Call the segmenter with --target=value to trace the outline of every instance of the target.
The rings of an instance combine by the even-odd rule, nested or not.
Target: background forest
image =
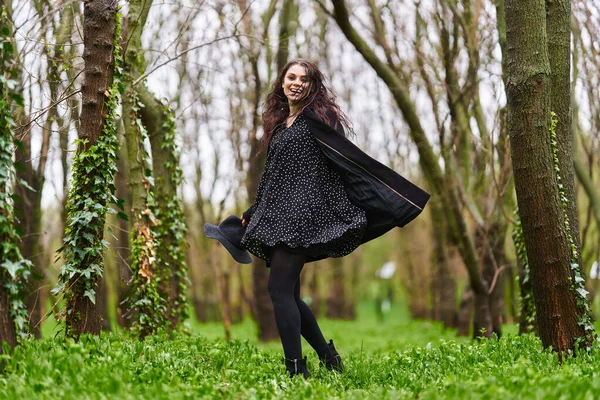
[[[600,162],[600,5],[590,1],[538,0],[239,0],[233,1],[91,0],[2,0],[2,43],[0,197],[2,232],[0,316],[0,338],[14,348],[28,331],[36,338],[49,338],[64,330],[67,336],[129,331],[143,339],[146,353],[164,332],[171,332],[171,352],[192,344],[176,331],[197,332],[213,339],[252,336],[262,342],[278,338],[267,288],[268,270],[258,258],[250,265],[238,265],[218,242],[204,237],[204,223],[216,224],[230,214],[240,215],[253,202],[265,159],[256,157],[262,133],[262,104],[278,72],[288,60],[299,57],[314,60],[330,79],[339,103],[353,123],[358,147],[433,194],[423,214],[409,225],[366,244],[347,257],[308,264],[302,274],[302,294],[317,316],[325,317],[333,330],[348,330],[334,320],[371,326],[388,321],[397,336],[410,333],[409,319],[433,334],[406,342],[420,346],[439,338],[447,338],[446,353],[469,366],[468,352],[496,351],[509,357],[522,342],[476,342],[469,351],[456,336],[502,337],[504,331],[529,333],[521,349],[529,361],[539,346],[555,350],[557,354],[543,353],[557,369],[563,353],[592,343],[600,275]],[[396,354],[379,365],[358,363],[355,372],[336,384],[368,390],[363,370],[392,371],[404,355]],[[270,357],[235,341],[210,360],[222,359],[219,370],[230,356]],[[18,352],[9,371],[51,344],[42,340]],[[409,393],[426,393],[426,386],[400,383]],[[101,348],[107,344],[85,335],[81,343]],[[196,350],[212,352],[209,342],[202,342]],[[123,352],[140,352],[134,341]],[[75,347],[64,350],[70,358]]]

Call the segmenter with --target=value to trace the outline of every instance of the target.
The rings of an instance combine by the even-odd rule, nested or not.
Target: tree
[[[54,126],[58,127],[58,134],[66,138],[68,134],[69,122],[65,123],[65,119],[58,109],[61,93],[64,89],[61,74],[63,70],[68,68],[66,60],[65,46],[73,30],[74,6],[70,5],[58,10],[58,17],[41,26],[53,35],[42,34],[40,40],[46,42],[54,39],[54,44],[46,43],[43,49],[45,58],[53,61],[47,63],[46,72],[47,80],[39,79],[36,83],[41,88],[46,82],[50,92],[50,105],[48,111],[33,121],[23,105],[15,108],[15,118],[17,125],[16,136],[22,145],[17,147],[15,157],[20,166],[17,170],[18,180],[14,191],[22,200],[15,204],[15,211],[22,237],[19,246],[24,257],[33,262],[33,270],[28,283],[28,294],[26,301],[29,312],[32,332],[37,339],[41,337],[40,324],[42,319],[46,296],[44,281],[46,261],[44,255],[44,249],[40,242],[42,227],[42,194],[45,182],[45,175],[51,138]],[[37,144],[32,140],[33,128],[36,124],[41,125],[41,147],[38,165],[34,166],[35,158],[32,153],[32,145]],[[15,43],[13,50],[14,59],[19,61],[18,81],[23,82],[23,65]],[[50,4],[34,2],[37,14],[42,15],[50,11]],[[68,146],[65,144],[65,153]]]
[[[570,89],[563,90],[570,87],[570,73],[565,71],[565,45],[569,48],[569,39],[559,38],[570,25],[570,1],[557,1],[558,8],[547,13],[544,0],[529,0],[523,1],[505,0],[506,34],[508,118],[515,186],[531,277],[539,335],[545,347],[551,347],[562,355],[575,347],[578,342],[589,345],[593,329],[586,312],[587,306],[579,264],[578,250],[570,219],[570,200],[574,203],[573,186],[568,183],[563,189],[561,182],[564,168],[571,168],[572,158],[571,153],[557,150],[562,146],[570,148],[564,141],[570,141],[570,135],[557,135],[555,122],[551,122],[552,107],[558,107],[563,120],[558,120],[558,124],[566,124],[559,131],[570,130],[570,121],[561,105],[552,99],[558,96],[570,96]],[[551,74],[551,65],[562,68]],[[561,56],[555,52],[557,47],[563,47]],[[557,41],[549,44],[549,38]]]
[[[67,202],[67,225],[62,249],[65,261],[55,292],[64,292],[66,299],[66,315],[67,335],[77,337],[83,333],[99,334],[101,327],[100,315],[96,306],[96,294],[103,269],[103,252],[106,245],[103,239],[105,216],[111,202],[115,202],[113,181],[116,168],[115,163],[117,140],[114,112],[118,103],[118,82],[112,86],[115,61],[121,59],[115,45],[118,41],[120,28],[116,21],[117,2],[110,0],[90,0],[84,4],[84,82],[81,89],[82,97],[82,108],[80,116],[80,130],[76,156],[73,162],[72,183]]]
[[[141,36],[153,2],[131,1],[129,9],[125,73],[126,99],[124,103],[124,118],[132,187],[133,254],[140,255],[140,260],[132,256],[132,262],[137,273],[134,278],[134,304],[138,311],[138,321],[143,326],[142,337],[167,324],[169,329],[176,329],[187,315],[187,267],[185,259],[185,238],[187,231],[184,219],[182,205],[176,190],[182,182],[182,172],[179,166],[179,153],[175,141],[176,124],[169,106],[156,99],[141,80],[147,64],[141,44]],[[148,168],[146,151],[143,144],[147,133],[152,153],[152,171]]]
[[[13,201],[11,189],[14,176],[13,153],[16,144],[13,131],[16,125],[12,115],[11,104],[15,103],[18,108],[24,104],[20,93],[13,92],[12,88],[19,87],[16,80],[17,76],[12,62],[13,42],[9,35],[10,30],[5,6],[0,6],[0,144],[0,353],[4,353],[4,341],[12,349],[17,343],[17,334],[26,331],[27,319],[27,314],[23,298],[23,289],[30,273],[31,263],[23,258],[17,244],[20,239],[17,232],[13,212]]]
[[[419,163],[433,195],[439,196],[443,204],[442,210],[448,225],[448,237],[457,248],[463,260],[469,276],[469,283],[474,295],[475,310],[473,320],[473,333],[477,336],[483,331],[486,336],[490,336],[494,330],[490,307],[490,284],[482,275],[481,268],[482,254],[478,253],[468,225],[464,209],[478,220],[480,226],[487,224],[478,217],[481,213],[476,210],[464,183],[464,177],[471,165],[466,156],[473,150],[467,140],[472,134],[466,113],[468,106],[464,99],[477,100],[473,105],[474,109],[478,107],[477,97],[471,86],[467,86],[467,91],[457,89],[458,79],[455,73],[457,53],[457,45],[461,40],[458,35],[459,25],[454,26],[451,36],[446,26],[440,30],[447,38],[442,37],[442,51],[446,78],[445,82],[439,82],[446,88],[450,110],[452,143],[444,143],[444,131],[440,132],[441,139],[440,148],[445,170],[440,167],[440,158],[434,153],[434,148],[425,132],[422,121],[416,110],[415,102],[411,99],[409,73],[397,60],[401,58],[398,50],[389,45],[384,34],[376,34],[376,41],[385,56],[385,60],[381,59],[350,22],[350,16],[345,0],[332,1],[333,7],[332,16],[348,40],[371,66],[389,89],[408,126],[410,136],[417,149],[419,156]],[[445,13],[454,12],[450,3],[441,5]],[[486,135],[485,127],[478,124],[482,136]],[[456,148],[458,155],[453,155],[451,148]],[[477,80],[477,76],[470,76],[469,79]],[[443,41],[452,37],[453,42]],[[459,19],[454,14],[451,18]],[[485,168],[483,162],[480,168]]]

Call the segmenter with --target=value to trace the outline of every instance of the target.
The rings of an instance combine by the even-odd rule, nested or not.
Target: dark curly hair
[[[264,132],[258,154],[262,153],[266,149],[273,134],[289,115],[290,111],[289,104],[282,87],[286,73],[293,65],[300,65],[305,69],[308,80],[307,86],[309,90],[300,101],[299,113],[308,107],[324,122],[336,129],[341,122],[347,133],[353,134],[352,124],[335,102],[336,96],[328,80],[318,68],[316,64],[306,59],[293,59],[287,63],[281,71],[272,86],[271,91],[267,96],[264,106],[264,111],[262,115]]]

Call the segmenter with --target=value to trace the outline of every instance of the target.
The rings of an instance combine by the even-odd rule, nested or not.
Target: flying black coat
[[[309,128],[322,152],[341,176],[350,202],[366,212],[367,224],[361,243],[365,243],[382,235],[396,226],[402,227],[418,216],[426,205],[430,195],[391,169],[366,154],[346,138],[340,124],[337,130],[320,120],[314,112],[307,108],[303,111]],[[255,206],[251,206],[243,215],[246,220],[250,222]],[[312,257],[308,257],[307,262],[317,260]]]
[[[342,131],[338,131],[322,121],[307,107],[303,112],[311,132],[314,136],[322,152],[341,176],[349,199],[353,204],[366,212],[367,226],[361,243],[367,242],[382,235],[396,226],[402,227],[418,216],[425,207],[430,195],[391,169],[366,154],[344,136]]]

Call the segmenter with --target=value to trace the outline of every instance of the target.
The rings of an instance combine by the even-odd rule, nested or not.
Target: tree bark
[[[434,250],[432,256],[433,270],[434,272],[431,280],[432,284],[433,314],[434,319],[440,320],[446,328],[455,327],[457,324],[456,295],[456,283],[454,275],[449,263],[450,261],[446,241],[447,236],[446,233],[447,228],[445,222],[439,199],[435,198],[430,200],[430,210],[432,218],[434,242]]]
[[[489,304],[492,321],[492,331],[499,339],[501,336],[501,329],[504,313],[504,279],[502,267],[505,263],[504,249],[505,223],[496,222],[491,224],[487,232],[478,231],[476,237],[478,246],[483,254],[483,275],[485,280],[494,286],[490,288]]]
[[[280,337],[275,323],[273,307],[269,294],[268,289],[269,270],[265,266],[265,262],[255,257],[252,264],[253,269],[252,273],[253,279],[253,292],[255,300],[257,312],[258,336],[260,341],[276,340]]]
[[[310,275],[308,281],[308,287],[310,294],[311,302],[310,307],[314,315],[318,318],[321,313],[321,296],[319,292],[319,283],[317,270],[320,265],[316,264],[311,268]]]
[[[116,234],[117,239],[115,244],[116,256],[117,280],[116,284],[117,306],[117,323],[123,328],[129,328],[131,325],[131,319],[123,317],[127,311],[124,307],[129,291],[128,285],[132,278],[132,272],[130,268],[130,252],[129,233],[131,229],[129,222],[123,219],[119,218],[117,222],[118,226]],[[128,174],[127,155],[127,151],[125,143],[125,138],[121,135],[119,141],[122,145],[119,149],[117,163],[117,173],[115,177],[116,196],[124,201],[125,208],[130,207],[132,200],[131,192],[128,186],[129,179]]]
[[[457,336],[467,336],[470,334],[471,320],[471,316],[473,312],[473,292],[471,288],[467,287],[464,292],[459,306],[459,310],[457,316]]]
[[[229,272],[227,271],[223,272],[222,269],[220,253],[220,245],[217,241],[213,241],[211,248],[211,266],[215,272],[216,276],[216,281],[223,324],[225,332],[225,339],[228,343],[231,339],[231,309],[229,285]]]
[[[11,304],[8,292],[3,285],[0,288],[0,355],[4,352],[3,344],[5,341],[12,350],[17,344],[16,332],[14,322],[10,315]]]
[[[507,54],[508,77],[507,84],[509,129],[515,186],[529,262],[540,337],[545,347],[551,347],[561,354],[574,348],[576,339],[585,335],[583,328],[577,324],[579,318],[575,293],[570,289],[572,279],[570,267],[571,252],[566,233],[549,139],[549,126],[551,107],[551,97],[550,66],[546,26],[546,8],[543,0],[506,0]]]
[[[331,271],[331,277],[329,283],[328,295],[326,299],[326,317],[332,319],[346,319],[346,312],[345,314],[346,302],[345,277],[343,261],[341,258],[334,258],[329,260],[329,264]]]

